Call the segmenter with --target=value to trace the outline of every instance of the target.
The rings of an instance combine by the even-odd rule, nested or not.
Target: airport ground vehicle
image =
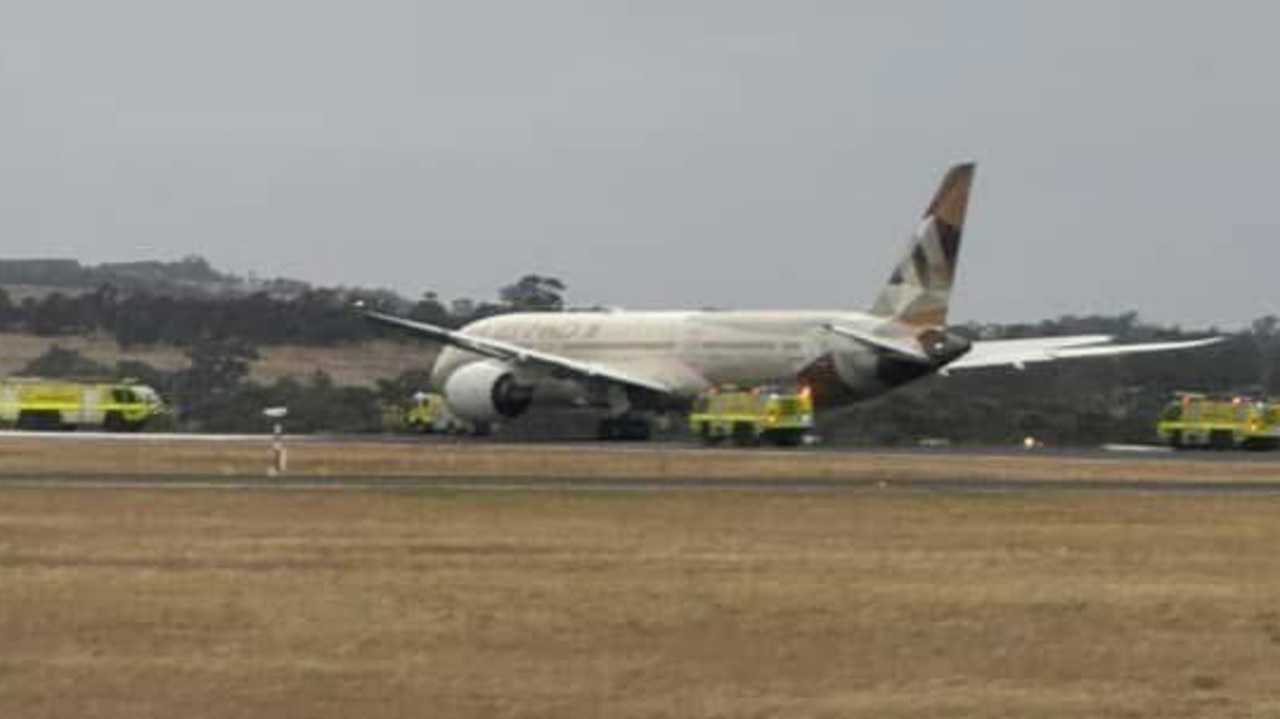
[[[737,446],[754,446],[764,442],[782,446],[797,446],[813,427],[813,407],[812,394],[807,387],[787,390],[773,387],[764,387],[748,390],[726,387],[706,391],[696,398],[689,416],[690,429],[708,444],[716,444],[727,439]]]
[[[158,393],[149,386],[130,381],[84,381],[26,378],[0,379],[0,426],[34,430],[73,430],[79,428],[98,428],[109,431],[137,431],[166,410]]]
[[[1280,405],[1276,401],[1244,397],[1212,397],[1201,394],[1185,393],[1165,406],[1157,426],[1157,432],[1162,440],[1175,449],[1210,449],[1219,450],[1242,449],[1275,449],[1280,447]]]
[[[459,417],[451,411],[443,396],[437,393],[417,392],[413,397],[413,401],[404,414],[404,425],[411,431],[422,433],[454,434],[459,433],[475,433],[475,427],[469,422]]]

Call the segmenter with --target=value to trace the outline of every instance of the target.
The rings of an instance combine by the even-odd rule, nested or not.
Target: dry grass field
[[[1061,493],[977,495],[900,494],[890,491],[803,495],[713,493],[365,492],[338,490],[187,490],[6,487],[0,490],[0,718],[397,717],[1280,717],[1280,500],[1271,497]]]

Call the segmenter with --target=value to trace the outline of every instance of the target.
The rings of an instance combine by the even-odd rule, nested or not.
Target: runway
[[[1251,462],[1280,464],[1280,452],[1175,452],[1166,446],[1153,444],[1107,444],[1096,447],[1038,447],[1029,450],[1018,445],[892,446],[875,446],[827,444],[795,448],[756,447],[746,448],[707,447],[698,441],[665,440],[642,443],[619,442],[609,443],[588,438],[517,440],[501,437],[407,434],[285,434],[288,444],[323,446],[353,444],[399,446],[483,446],[498,451],[509,451],[529,447],[543,449],[588,449],[594,452],[649,453],[657,451],[728,451],[764,455],[862,454],[973,457],[1055,457],[1075,459],[1101,459],[1122,457],[1126,459],[1162,461],[1185,459],[1231,463]],[[37,441],[54,443],[117,442],[125,445],[170,444],[228,444],[272,441],[271,434],[165,433],[128,433],[95,431],[43,432],[0,430],[0,447],[7,440]]]
[[[1280,494],[1280,455],[1273,453],[1174,453],[1153,448],[1024,450],[1004,447],[729,449],[678,443],[604,444],[597,442],[508,442],[434,437],[304,436],[286,438],[288,461],[284,476],[267,476],[274,457],[270,435],[202,435],[0,432],[0,488],[17,486],[377,492],[741,493],[812,494],[891,492],[923,494],[977,494],[1042,492],[1232,494]]]
[[[0,487],[196,490],[214,490],[268,492],[344,491],[367,492],[423,493],[513,492],[654,494],[661,493],[739,493],[788,495],[877,493],[967,495],[1046,493],[1100,494],[1125,493],[1200,495],[1280,495],[1280,481],[1082,480],[988,479],[912,479],[892,480],[803,478],[785,479],[710,479],[695,477],[663,477],[614,479],[480,476],[468,477],[342,476],[294,476],[263,478],[237,478],[211,474],[152,476],[130,476],[102,473],[55,474],[34,473],[0,474]]]

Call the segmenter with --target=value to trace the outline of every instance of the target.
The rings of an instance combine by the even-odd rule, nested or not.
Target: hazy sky
[[[876,295],[946,165],[970,158],[980,162],[952,314],[955,321],[1036,319],[1067,313],[1136,311],[1159,321],[1232,326],[1280,309],[1279,139],[1280,1],[1245,1],[746,1],[217,0],[0,0],[0,256],[70,256],[91,262],[204,255],[220,267],[243,273],[486,298],[500,285],[530,271],[558,275],[570,285],[570,301],[633,307],[863,307]]]

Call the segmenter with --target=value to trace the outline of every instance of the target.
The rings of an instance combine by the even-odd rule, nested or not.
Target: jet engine
[[[518,382],[511,367],[499,361],[479,361],[462,366],[449,375],[444,384],[444,394],[449,407],[460,417],[476,423],[487,423],[500,418],[514,418],[524,413],[532,403],[533,386]]]

